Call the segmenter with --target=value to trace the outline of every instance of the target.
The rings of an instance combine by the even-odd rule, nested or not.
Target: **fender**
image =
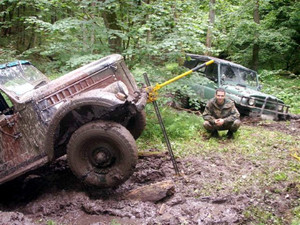
[[[47,130],[46,137],[43,146],[43,148],[48,156],[48,160],[50,161],[54,160],[54,149],[55,133],[60,124],[61,120],[71,111],[79,107],[92,105],[97,106],[101,106],[107,108],[116,107],[125,103],[125,101],[122,101],[116,98],[115,94],[109,92],[105,92],[97,90],[91,90],[75,97],[68,99],[64,104],[59,107],[53,116]]]

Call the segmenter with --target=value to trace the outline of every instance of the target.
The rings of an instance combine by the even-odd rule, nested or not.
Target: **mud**
[[[277,131],[288,134],[294,136],[299,137],[300,139],[300,118],[298,119],[293,119],[285,121],[269,121],[263,120],[257,117],[255,118],[247,117],[243,117],[242,120],[243,124],[246,125],[262,127],[273,131]]]
[[[42,169],[35,174],[28,177],[24,180],[18,180],[1,186],[0,219],[0,224],[47,224],[52,221],[58,224],[76,224],[80,225],[91,224],[97,225],[108,224],[252,224],[251,217],[242,212],[250,207],[258,206],[282,218],[285,224],[289,224],[290,210],[294,207],[299,206],[300,193],[296,183],[289,183],[285,181],[274,184],[270,184],[263,188],[259,186],[241,185],[239,190],[234,190],[234,184],[238,176],[241,180],[251,175],[249,174],[254,171],[261,170],[263,165],[257,164],[244,159],[241,155],[230,152],[204,157],[191,157],[177,160],[181,175],[176,177],[171,163],[167,156],[155,157],[145,157],[139,160],[133,176],[121,186],[112,190],[100,190],[87,187],[78,182],[77,178],[72,175],[65,158],[61,158],[52,165]],[[136,201],[124,198],[124,194],[136,188],[164,180],[172,180],[175,184],[175,193],[156,203]],[[299,121],[294,121],[274,123],[269,122],[248,120],[243,123],[255,126],[259,126],[273,130],[281,130],[295,136],[299,134],[300,128]]]

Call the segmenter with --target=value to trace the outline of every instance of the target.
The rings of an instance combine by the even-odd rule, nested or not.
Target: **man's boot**
[[[233,132],[230,130],[228,130],[227,135],[226,135],[228,139],[230,139],[234,138]]]
[[[218,132],[219,131],[215,130],[211,133],[211,137],[218,138],[219,136]]]

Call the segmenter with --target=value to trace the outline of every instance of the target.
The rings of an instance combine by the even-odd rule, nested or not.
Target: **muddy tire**
[[[137,147],[134,139],[128,130],[118,123],[105,121],[98,121],[85,124],[73,133],[67,147],[67,157],[70,168],[77,177],[85,183],[89,185],[104,188],[116,187],[126,181],[132,174],[137,162]]]
[[[134,139],[138,139],[142,133],[145,128],[146,124],[146,115],[145,110],[140,111],[142,112],[137,112],[137,114],[133,117],[130,120],[126,128],[128,129],[134,138]]]

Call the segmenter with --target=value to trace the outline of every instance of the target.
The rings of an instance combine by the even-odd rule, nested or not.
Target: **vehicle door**
[[[12,177],[20,173],[25,168],[30,164],[33,163],[38,155],[38,151],[32,151],[30,144],[27,140],[25,135],[21,132],[19,124],[22,121],[18,113],[13,113],[12,108],[8,107],[8,105],[0,92],[0,110],[1,108],[0,117],[0,184],[10,177]]]
[[[204,99],[207,100],[208,100],[214,97],[215,95],[215,91],[218,87],[218,64],[214,63],[207,67],[205,67],[205,76],[207,79],[207,81],[204,85],[203,83],[204,89]]]

